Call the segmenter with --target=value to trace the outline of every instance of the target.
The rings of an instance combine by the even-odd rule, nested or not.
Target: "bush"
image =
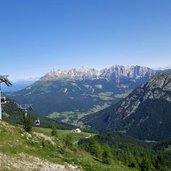
[[[55,126],[52,126],[51,136],[52,135],[53,136],[57,136],[57,130]]]
[[[25,116],[24,114],[23,119],[23,127],[25,131],[30,132],[32,131],[32,121],[30,115]]]
[[[112,158],[110,147],[107,145],[104,147],[104,150],[102,154],[102,159],[103,163],[107,164],[111,164]]]

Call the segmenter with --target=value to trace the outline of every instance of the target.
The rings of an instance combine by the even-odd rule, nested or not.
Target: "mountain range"
[[[116,65],[100,70],[95,70],[97,69],[83,67],[79,69],[61,70],[53,70],[48,73],[41,78],[33,84],[22,90],[15,92],[7,94],[9,97],[18,101],[18,103],[29,103],[33,104],[34,109],[35,113],[57,119],[65,122],[74,123],[84,116],[88,114],[96,112],[107,107],[112,104],[116,103],[121,99],[126,96],[134,89],[144,83],[152,76],[157,72],[147,67],[137,66],[129,66]]]
[[[171,73],[161,72],[153,76],[144,84],[135,89],[127,96],[115,104],[99,112],[85,116],[81,121],[90,126],[94,130],[98,130],[99,132],[90,133],[82,131],[79,135],[67,130],[58,130],[61,129],[73,129],[73,126],[59,122],[40,116],[31,115],[33,121],[39,117],[41,121],[41,127],[51,127],[52,125],[58,128],[57,134],[52,136],[49,129],[34,127],[30,135],[21,129],[22,119],[24,113],[20,111],[16,102],[8,99],[8,103],[3,106],[3,120],[19,125],[13,126],[3,121],[0,122],[1,135],[2,139],[1,144],[2,168],[3,170],[10,169],[24,169],[30,162],[32,167],[28,168],[36,169],[44,167],[43,163],[47,164],[47,160],[51,161],[46,168],[49,167],[53,169],[52,162],[69,163],[74,163],[74,168],[82,170],[149,170],[170,170],[171,166],[170,162],[171,152],[171,140],[167,137],[171,136],[171,86]],[[43,93],[43,95],[37,94],[39,100],[43,96],[50,98],[49,102],[53,103],[52,96],[59,92],[52,89],[53,86],[66,85],[74,81],[76,83],[80,82],[79,87],[83,81],[85,83],[99,80],[97,79],[77,79],[73,80],[67,79],[40,80],[19,93],[28,93],[23,95],[24,98],[28,96],[31,98],[37,93]],[[103,85],[111,84],[111,86],[116,84],[118,89],[121,82],[133,84],[129,78],[123,80],[122,77],[119,82],[112,79]],[[143,140],[150,140],[150,142],[137,140],[125,134],[126,133]],[[66,88],[59,91],[66,94],[72,89]],[[134,85],[139,80],[144,81],[142,77],[134,78]],[[13,146],[9,145],[11,141],[15,142]],[[36,156],[36,158],[31,158],[31,155]],[[153,139],[160,142],[152,141]],[[24,161],[22,156],[25,156]],[[43,160],[40,161],[43,155]],[[70,168],[67,165],[67,170]],[[25,161],[29,158],[28,162]],[[44,106],[47,108],[50,106]],[[160,140],[167,139],[164,141]],[[49,94],[47,93],[53,91]]]
[[[152,77],[148,82],[141,86],[137,88],[132,92],[125,98],[119,102],[103,110],[85,117],[82,120],[85,124],[90,126],[94,130],[104,131],[105,130],[115,130],[124,131],[130,135],[140,139],[146,140],[162,140],[167,138],[171,136],[171,126],[170,128],[171,122],[171,73],[161,72]]]
[[[123,77],[135,79],[146,77],[149,77],[155,74],[157,72],[147,67],[137,66],[132,66],[126,65],[128,66],[119,65],[115,65],[101,70],[97,70],[93,68],[89,68],[85,67],[84,66],[77,70],[75,68],[67,70],[59,70],[61,69],[51,71],[41,78],[41,80],[47,80],[66,79],[83,80],[92,79],[90,80],[97,79],[102,79],[111,80],[115,81],[119,83],[121,78]]]

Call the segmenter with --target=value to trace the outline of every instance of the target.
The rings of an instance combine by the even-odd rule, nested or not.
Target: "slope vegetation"
[[[171,151],[170,149],[171,145],[171,141],[169,138],[167,141],[161,142],[145,142],[138,140],[119,132],[102,132],[88,139],[83,139],[79,141],[79,146],[94,156],[95,156],[100,160],[102,160],[108,163],[113,159],[118,160],[125,164],[130,168],[138,169],[140,171],[167,171],[171,170],[171,165],[170,161],[171,157]],[[100,150],[104,147],[105,147],[105,153]]]
[[[25,112],[24,111],[24,110],[19,109],[16,102],[12,100],[8,99],[6,104],[3,104],[2,108],[3,120],[4,120],[10,123],[15,124],[23,124],[23,117]],[[57,127],[61,129],[71,129],[75,128],[74,126],[64,123],[51,119],[31,113],[28,112],[31,117],[32,123],[33,125],[35,120],[39,119],[42,127],[52,127],[52,125]],[[36,112],[34,110],[34,108],[32,112]]]
[[[13,126],[5,122],[0,121],[0,166],[1,170],[47,170],[60,171],[83,171],[81,170],[90,171],[102,170],[111,171],[115,170],[118,171],[123,171],[121,170],[127,171],[132,170],[125,165],[117,161],[109,165],[99,161],[88,153],[78,147],[77,142],[82,138],[86,139],[91,134],[82,132],[81,134],[72,133],[71,131],[57,130],[57,134],[53,137],[50,133],[50,130],[45,128],[33,128],[33,132],[29,133],[25,132],[21,127]],[[94,137],[93,133],[91,137]]]
[[[171,73],[159,73],[150,79],[150,81],[140,87],[136,89],[125,98],[115,105],[113,105],[101,111],[85,117],[82,120],[85,124],[91,126],[92,129],[99,130],[121,130],[126,132],[131,135],[140,139],[155,140],[162,140],[167,138],[171,136],[171,114],[170,116],[171,110]]]

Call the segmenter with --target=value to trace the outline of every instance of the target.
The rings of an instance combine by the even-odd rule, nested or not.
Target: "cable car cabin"
[[[6,98],[7,97],[1,97],[1,104],[6,104],[7,103]]]
[[[35,119],[35,124],[36,126],[40,126],[40,120],[38,118],[36,121]]]

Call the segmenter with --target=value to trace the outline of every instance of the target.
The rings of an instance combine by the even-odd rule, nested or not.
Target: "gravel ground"
[[[19,171],[33,171],[31,170],[38,171],[81,171],[81,169],[76,166],[70,165],[68,164],[64,165],[51,163],[45,160],[42,160],[36,157],[35,157],[22,153],[18,155],[14,156],[9,156],[5,154],[0,153],[0,171],[12,170]]]

